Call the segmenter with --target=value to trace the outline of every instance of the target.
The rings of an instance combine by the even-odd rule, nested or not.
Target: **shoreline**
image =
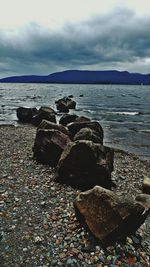
[[[149,217],[145,222],[138,230],[136,236],[127,238],[125,244],[116,244],[104,250],[98,243],[93,251],[85,251],[90,242],[90,237],[83,227],[80,226],[75,217],[73,203],[79,191],[67,186],[59,184],[54,181],[54,175],[55,169],[48,166],[36,163],[32,156],[32,148],[35,136],[36,130],[35,126],[21,126],[17,127],[8,125],[6,126],[0,126],[0,131],[1,141],[0,145],[1,155],[1,164],[0,173],[2,180],[1,194],[2,194],[1,204],[2,210],[1,215],[2,219],[1,246],[1,257],[2,267],[21,267],[19,266],[28,267],[41,267],[52,266],[69,267],[71,263],[75,266],[89,266],[93,267],[106,266],[110,267],[118,256],[118,265],[113,266],[149,266],[149,250],[150,249],[149,238],[150,230]],[[114,170],[112,174],[112,179],[118,187],[112,191],[125,197],[134,197],[140,193],[144,175],[150,176],[149,163],[139,159],[134,155],[115,149],[114,162]],[[134,258],[140,265],[125,265],[130,258]],[[122,255],[126,255],[126,263],[122,262],[125,260]]]

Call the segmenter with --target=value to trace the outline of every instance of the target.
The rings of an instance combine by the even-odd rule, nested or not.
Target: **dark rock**
[[[125,238],[126,236],[136,232],[136,231],[145,220],[147,216],[147,212],[142,204],[135,201],[129,198],[125,199],[118,196],[114,193],[99,186],[95,186],[94,188],[88,191],[79,194],[76,199],[74,203],[77,218],[80,222],[82,224],[88,228],[92,234],[102,242],[102,244],[108,244],[120,239]]]
[[[98,133],[98,134],[102,141],[103,141],[103,134],[104,136],[102,126],[98,123],[100,122],[94,121],[87,122],[89,121],[85,122],[73,122],[67,125],[68,128],[73,138],[75,136],[77,132],[78,132],[83,128],[89,128],[93,130]]]
[[[54,123],[51,122],[46,120],[42,120],[42,121],[38,127],[38,129],[52,129],[60,131],[66,135],[70,135],[69,134],[68,128],[67,130],[63,125]]]
[[[56,166],[62,153],[66,146],[70,141],[70,139],[68,136],[57,130],[39,129],[36,134],[36,136],[33,148],[33,155],[34,157],[37,161],[38,162],[45,164],[49,164],[51,166]]]
[[[65,126],[70,123],[75,121],[76,118],[78,118],[78,116],[74,114],[70,115],[72,114],[64,114],[60,119],[59,123]]]
[[[37,126],[43,121],[41,120],[46,120],[51,122],[56,123],[56,118],[55,114],[56,114],[54,110],[52,108],[48,107],[41,107],[38,111],[32,118],[32,123],[36,126]]]
[[[35,108],[29,108],[23,107],[19,107],[18,109],[17,107],[16,113],[17,111],[17,116],[19,121],[25,123],[31,123],[32,121],[33,115],[34,117],[37,113],[39,111]]]
[[[82,94],[80,95],[79,96],[79,97],[83,97],[83,94]]]
[[[55,101],[57,109],[58,110],[61,112],[69,112],[69,109],[75,109],[76,105],[76,102],[72,100],[72,99],[68,97],[63,97],[65,98],[60,99],[56,101]]]
[[[87,140],[95,142],[93,143],[98,143],[102,144],[103,142],[103,141],[100,137],[98,133],[93,130],[89,128],[83,128],[74,136],[73,140],[75,141],[80,140]]]
[[[83,141],[78,141],[69,143],[66,147],[62,154],[57,167],[57,173],[56,177],[57,181],[64,183],[83,190],[91,188],[96,185],[100,185],[110,189],[113,184],[111,180],[111,173],[113,169],[113,150],[102,145],[94,143],[90,141],[85,141],[81,140]]]

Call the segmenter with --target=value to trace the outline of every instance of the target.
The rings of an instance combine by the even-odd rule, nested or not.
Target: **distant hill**
[[[95,71],[65,70],[67,71],[58,72],[45,76],[30,75],[20,76],[7,77],[2,79],[0,79],[0,82],[11,83],[63,83],[82,84],[132,84],[136,85],[141,84],[146,85],[150,85],[150,74],[130,73],[126,71],[118,71],[114,70],[110,71]]]

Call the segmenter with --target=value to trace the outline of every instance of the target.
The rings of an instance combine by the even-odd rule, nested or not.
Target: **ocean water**
[[[87,116],[94,120],[98,120],[104,129],[104,144],[108,146],[124,150],[135,154],[142,159],[150,160],[150,86],[117,85],[83,85],[61,84],[4,84],[0,83],[0,124],[12,124],[18,126],[16,114],[16,108],[21,106],[30,107],[50,106],[55,109],[55,100],[65,96],[73,95],[73,99],[77,102],[76,110],[70,112],[73,114]],[[59,121],[60,113],[57,118]]]

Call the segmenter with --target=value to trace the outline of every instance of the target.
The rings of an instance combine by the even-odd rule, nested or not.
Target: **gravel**
[[[0,133],[1,141],[0,145],[1,161],[0,175],[1,179],[1,185],[0,189],[1,225],[0,241],[1,245],[1,255],[0,262],[2,267],[34,267],[59,266],[63,267],[92,266],[98,267],[133,266],[138,267],[149,266],[149,255],[150,249],[149,238],[150,230],[149,219],[141,226],[134,236],[127,237],[124,243],[117,243],[106,248],[102,248],[99,243],[95,241],[77,221],[74,213],[73,202],[79,192],[71,187],[55,183],[54,178],[55,169],[36,163],[32,156],[32,148],[35,138],[36,128],[27,126],[20,127],[10,126],[0,126]],[[112,189],[122,195],[130,195],[135,196],[141,192],[143,176],[150,176],[149,169],[149,162],[141,161],[134,155],[130,155],[122,151],[115,151],[114,170],[112,177],[118,188]]]

